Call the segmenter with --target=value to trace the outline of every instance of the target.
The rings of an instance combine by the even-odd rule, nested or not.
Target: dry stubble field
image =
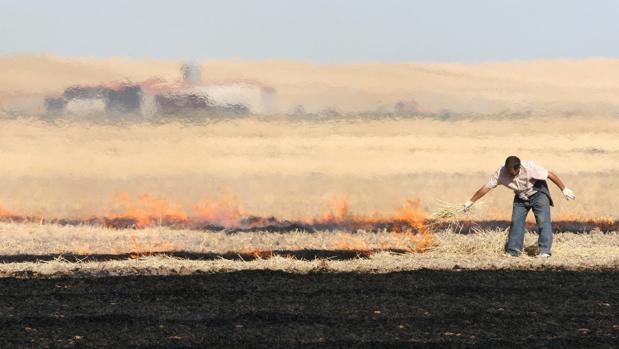
[[[592,219],[604,223],[615,219],[619,124],[612,117],[548,117],[539,119],[438,121],[429,119],[319,122],[245,119],[190,126],[179,123],[118,126],[80,123],[50,124],[38,121],[3,120],[0,135],[1,185],[0,200],[5,221],[1,223],[0,336],[5,347],[185,347],[211,345],[281,347],[367,347],[414,344],[429,347],[512,347],[520,345],[551,347],[613,347],[619,333],[617,273],[619,250],[618,232],[564,232],[555,234],[554,256],[545,261],[534,257],[504,258],[505,227],[466,234],[443,230],[432,233],[432,243],[422,252],[409,252],[415,236],[389,231],[245,232],[199,231],[160,226],[161,217],[206,218],[233,226],[244,214],[282,219],[347,220],[397,216],[406,199],[421,203],[415,217],[426,217],[439,200],[464,202],[511,153],[534,159],[558,173],[577,192],[578,200],[567,204],[553,188],[557,204],[553,211],[556,220]],[[111,229],[100,226],[66,226],[43,223],[51,218],[126,217],[132,214],[146,216],[142,229]],[[477,219],[504,219],[509,216],[511,194],[500,188],[488,195]],[[526,247],[535,246],[535,233],[527,234]],[[29,216],[29,223],[12,223],[13,217]],[[155,203],[141,200],[146,192]]]

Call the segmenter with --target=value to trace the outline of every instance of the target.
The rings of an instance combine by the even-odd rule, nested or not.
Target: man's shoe
[[[505,252],[504,256],[507,257],[519,257],[520,255],[520,254],[508,252]]]
[[[551,255],[547,253],[541,253],[536,256],[539,258],[549,258]]]

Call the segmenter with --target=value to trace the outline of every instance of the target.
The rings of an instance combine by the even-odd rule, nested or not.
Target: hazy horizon
[[[323,110],[336,110],[342,112],[364,112],[391,113],[396,103],[404,102],[419,113],[438,114],[445,110],[452,114],[557,115],[617,115],[619,108],[619,59],[588,59],[584,60],[542,60],[523,62],[484,64],[448,64],[390,63],[338,64],[319,65],[302,61],[284,60],[253,61],[249,60],[205,60],[200,62],[203,83],[219,83],[227,81],[252,80],[273,88],[276,93],[273,113],[293,113],[301,105],[306,112],[319,112]],[[139,82],[155,77],[171,82],[180,80],[181,60],[114,58],[65,58],[48,55],[0,55],[0,110],[13,114],[27,115],[41,112],[44,97],[57,95],[71,85],[89,85],[121,81]]]

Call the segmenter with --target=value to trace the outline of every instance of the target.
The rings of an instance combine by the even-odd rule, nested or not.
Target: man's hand
[[[567,201],[571,200],[575,200],[576,198],[575,193],[570,189],[566,187],[565,187],[562,192]]]
[[[463,204],[463,210],[464,212],[468,212],[471,207],[473,206],[473,202],[472,201],[468,201]]]

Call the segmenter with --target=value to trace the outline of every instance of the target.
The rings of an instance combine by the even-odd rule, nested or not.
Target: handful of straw
[[[461,204],[456,204],[443,201],[440,201],[436,210],[431,213],[431,218],[437,220],[456,220],[463,217],[469,216],[476,212],[483,206],[484,202],[476,202],[468,211],[464,211],[464,206]]]

